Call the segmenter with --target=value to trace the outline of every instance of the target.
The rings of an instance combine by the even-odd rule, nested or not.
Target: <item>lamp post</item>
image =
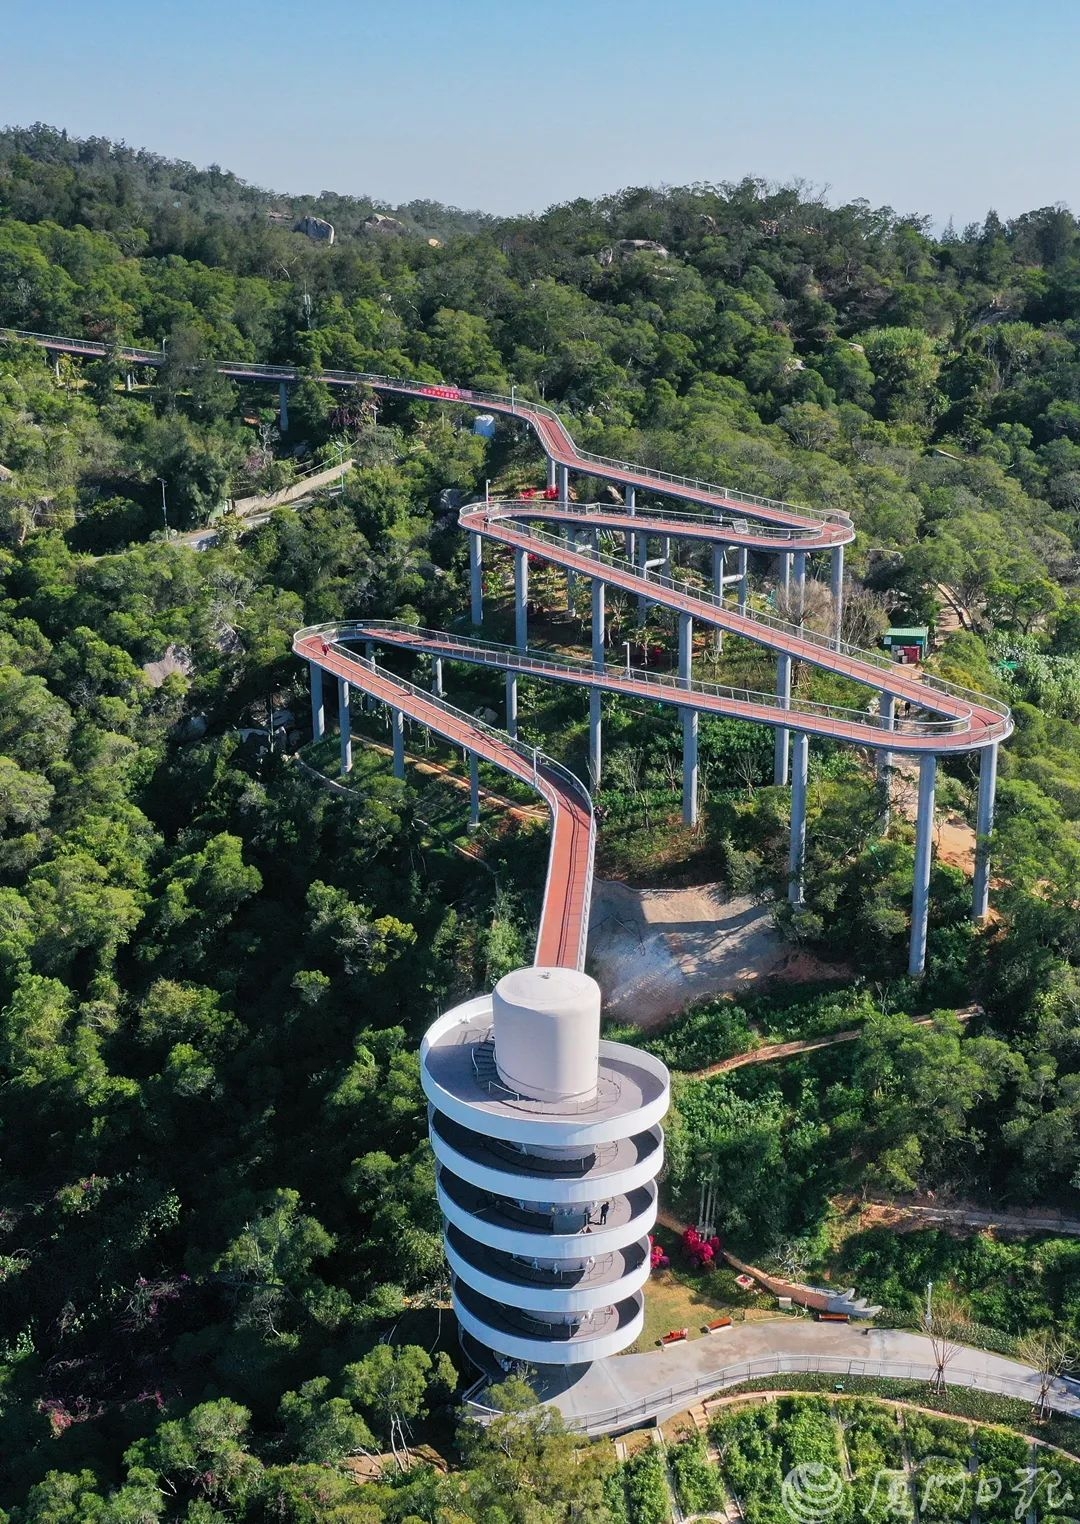
[[[165,479],[159,477],[155,479],[161,484],[162,492],[162,506],[165,534],[167,539],[169,533],[169,528],[167,516],[166,489],[166,483]]]
[[[485,479],[485,504],[490,503],[490,479]]]

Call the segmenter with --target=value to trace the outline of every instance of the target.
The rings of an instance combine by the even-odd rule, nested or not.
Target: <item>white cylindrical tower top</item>
[[[601,990],[594,979],[576,970],[559,967],[532,967],[515,970],[498,981],[492,999],[497,1070],[504,1084],[513,1091],[539,1101],[563,1102],[586,1099],[595,1094],[598,1076]]]

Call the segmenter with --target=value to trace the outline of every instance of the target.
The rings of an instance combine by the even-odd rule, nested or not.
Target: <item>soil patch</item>
[[[640,890],[613,881],[597,880],[594,887],[589,944],[589,967],[603,990],[605,1015],[646,1028],[658,1025],[697,1001],[770,978],[803,981],[847,976],[847,970],[829,968],[805,952],[793,950],[774,927],[771,906],[743,896],[731,896],[719,885]]]

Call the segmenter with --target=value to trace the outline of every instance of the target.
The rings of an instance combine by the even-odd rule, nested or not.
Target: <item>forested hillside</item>
[[[936,670],[1013,703],[1018,732],[1002,753],[992,924],[973,928],[960,871],[936,867],[928,978],[920,988],[902,979],[912,835],[900,813],[882,836],[880,791],[868,759],[815,743],[806,909],[785,919],[786,934],[850,968],[865,1036],[828,1082],[687,1088],[674,1124],[672,1188],[692,1194],[706,1164],[726,1179],[730,1230],[756,1250],[819,1228],[835,1188],[953,1188],[1077,1208],[1080,1185],[1080,224],[1060,207],[933,236],[919,219],[755,183],[622,193],[508,221],[418,204],[398,210],[404,233],[364,230],[372,203],[325,195],[288,202],[224,174],[34,127],[0,134],[0,326],[90,337],[108,346],[101,362],[52,364],[32,345],[0,344],[0,1497],[17,1521],[530,1519],[606,1518],[596,1475],[539,1442],[525,1454],[473,1437],[462,1475],[355,1492],[332,1465],[398,1440],[401,1424],[443,1410],[457,1384],[415,1046],[433,1012],[527,958],[545,845],[539,831],[487,836],[483,867],[434,832],[416,792],[375,761],[351,795],[328,789],[299,764],[307,702],[289,642],[301,625],[358,613],[451,626],[468,606],[462,537],[441,491],[540,481],[536,447],[508,433],[488,447],[453,410],[330,394],[309,372],[328,366],[449,380],[547,399],[587,448],[854,516],[850,634],[871,643],[889,618],[934,625],[950,599],[968,624],[938,645]],[[784,882],[786,795],[773,787],[760,733],[726,721],[701,727],[706,821],[686,850],[703,876],[766,896]],[[610,705],[605,807],[645,867],[677,837],[671,721]],[[343,490],[244,533],[230,516],[207,551],[165,537],[202,525],[230,498],[287,484],[308,461],[356,460]],[[282,438],[269,392],[238,388],[213,370],[215,358],[293,362],[304,370]],[[574,698],[523,698],[524,731],[580,768],[584,741]],[[667,1038],[674,1067],[695,1068],[730,1050],[716,1014]],[[971,1026],[910,1029],[898,1014],[977,1001],[986,1013]],[[334,220],[339,241],[322,247],[268,219],[281,205]],[[166,346],[167,363],[128,389],[117,346]],[[940,803],[971,817],[971,763],[951,764]],[[729,641],[719,672],[760,677],[754,653]],[[460,701],[475,709],[498,693],[475,675]],[[828,678],[797,679],[828,699]]]

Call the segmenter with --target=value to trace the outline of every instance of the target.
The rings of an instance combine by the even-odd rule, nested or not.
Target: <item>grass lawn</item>
[[[653,1272],[645,1289],[645,1320],[642,1334],[635,1346],[635,1350],[646,1351],[656,1348],[655,1341],[671,1330],[688,1327],[690,1339],[701,1337],[700,1326],[719,1316],[730,1315],[736,1321],[765,1316],[775,1311],[775,1298],[759,1291],[744,1292],[736,1283],[734,1271],[724,1268],[704,1274],[682,1269],[676,1236],[661,1228],[656,1235],[672,1258],[671,1267]]]

